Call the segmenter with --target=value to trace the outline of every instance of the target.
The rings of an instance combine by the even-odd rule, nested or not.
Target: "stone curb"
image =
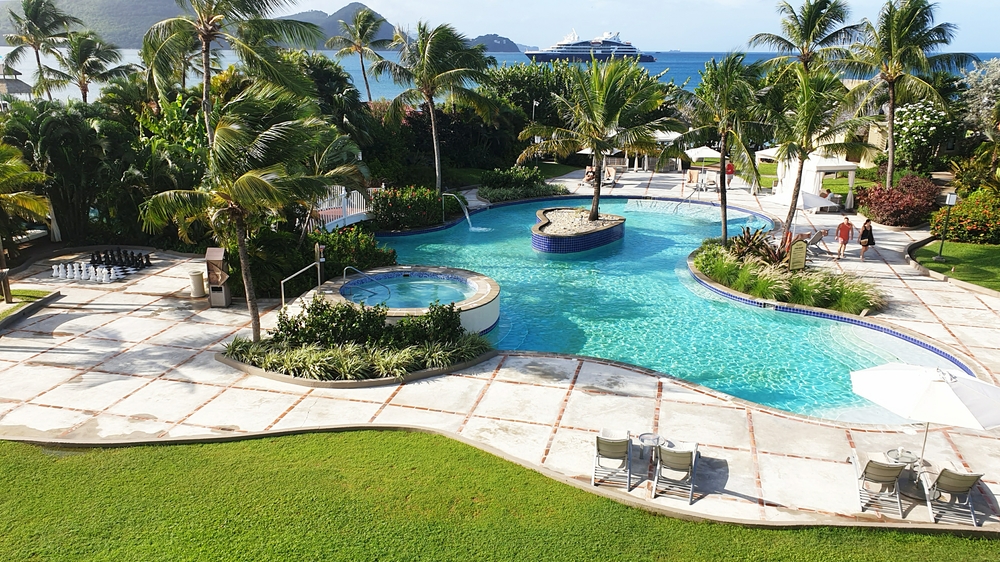
[[[1000,291],[994,290],[950,277],[946,275],[929,269],[922,265],[913,257],[913,253],[917,250],[939,239],[936,235],[928,238],[911,243],[904,249],[904,256],[908,263],[922,275],[947,282],[969,291],[978,293],[997,298],[1000,298]]]
[[[913,226],[894,226],[884,225],[858,212],[857,216],[864,218],[867,220],[871,220],[873,224],[877,225],[881,228],[889,231],[898,232],[906,232],[920,230],[930,225],[929,220]]]
[[[865,528],[893,530],[933,535],[948,535],[983,538],[1000,538],[1000,531],[978,527],[953,526],[925,523],[909,523],[904,521],[880,522],[869,520],[861,514],[856,521],[845,521],[835,517],[829,517],[813,523],[805,523],[794,521],[764,521],[718,516],[709,517],[676,508],[651,504],[627,493],[615,489],[598,487],[584,481],[514,457],[494,447],[468,439],[463,436],[441,430],[404,425],[339,425],[299,429],[204,437],[186,437],[139,441],[109,441],[87,442],[63,440],[43,440],[8,438],[4,440],[54,448],[71,449],[103,449],[145,446],[216,444],[300,434],[335,433],[354,431],[394,431],[435,435],[449,438],[540,474],[550,479],[631,507],[655,514],[693,522],[709,521],[758,529],[799,529],[833,527]]]
[[[214,355],[215,360],[219,362],[253,376],[257,376],[280,382],[314,388],[366,388],[390,385],[401,384],[442,375],[465,369],[490,359],[498,355],[499,351],[494,349],[471,360],[443,368],[421,370],[410,373],[401,378],[387,377],[372,379],[346,380],[329,381],[306,379],[269,371],[225,357],[221,352]]]
[[[929,338],[912,330],[881,320],[866,316],[859,316],[828,309],[756,298],[751,295],[739,292],[716,282],[698,270],[694,263],[694,255],[697,251],[688,256],[687,263],[689,269],[699,282],[719,292],[724,293],[739,301],[749,301],[755,303],[759,307],[772,309],[779,307],[803,311],[812,315],[818,314],[841,319],[845,322],[854,323],[863,317],[863,322],[872,324],[904,335],[951,355],[979,379],[987,382],[991,381],[989,371],[971,357],[947,345]]]
[[[53,292],[21,308],[21,309],[0,321],[0,331],[14,325],[24,319],[31,316],[39,310],[48,306],[48,304],[62,296],[59,290]]]

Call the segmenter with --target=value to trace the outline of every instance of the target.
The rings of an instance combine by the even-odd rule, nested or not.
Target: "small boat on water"
[[[541,62],[550,62],[556,60],[568,60],[574,62],[581,62],[588,61],[592,58],[603,61],[612,58],[638,58],[639,62],[654,62],[656,58],[638,51],[631,43],[621,41],[618,33],[605,32],[602,36],[594,39],[581,41],[575,30],[556,45],[545,49],[524,52],[528,58]]]

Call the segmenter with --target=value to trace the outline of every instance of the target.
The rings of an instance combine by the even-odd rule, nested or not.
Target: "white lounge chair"
[[[954,470],[950,468],[932,465],[931,468],[920,473],[920,480],[925,492],[926,502],[931,522],[936,522],[937,518],[935,514],[934,505],[936,504],[942,507],[942,513],[949,507],[955,507],[964,511],[966,508],[974,526],[978,526],[972,502],[972,491],[983,475]],[[946,494],[950,497],[948,502],[941,501],[942,494]]]
[[[657,447],[656,452],[655,473],[652,491],[652,499],[672,488],[678,488],[687,493],[689,505],[693,502],[694,483],[698,461],[700,457],[697,444],[676,442],[672,445],[667,445],[668,441],[661,437],[662,444]]]
[[[624,469],[626,478],[625,485],[627,491],[631,489],[631,437],[629,431],[602,429],[601,433],[596,437],[594,465],[592,480],[592,485],[596,486],[600,483],[610,483],[619,476]],[[610,467],[604,465],[601,460],[611,460],[618,461],[618,466]]]
[[[904,518],[899,491],[898,480],[905,465],[893,462],[883,453],[873,453],[857,452],[853,462],[857,477],[859,502],[861,511],[865,511],[866,505],[879,502],[884,499],[894,500],[900,518]],[[870,484],[879,487],[874,491],[869,488]]]

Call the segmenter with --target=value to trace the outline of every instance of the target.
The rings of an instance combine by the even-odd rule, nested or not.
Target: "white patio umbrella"
[[[721,153],[706,146],[703,146],[685,150],[685,154],[694,162],[702,159],[702,171],[704,171],[704,160],[711,158],[721,158]]]
[[[922,465],[930,423],[980,430],[987,430],[1000,426],[1000,387],[983,382],[962,372],[898,363],[890,363],[876,367],[851,372],[852,391],[900,416],[916,421],[925,423],[925,432],[918,465]]]

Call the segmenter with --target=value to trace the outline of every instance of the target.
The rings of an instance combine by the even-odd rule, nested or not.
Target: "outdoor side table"
[[[910,477],[905,479],[899,486],[900,494],[907,497],[921,501],[925,501],[925,496],[924,491],[919,479],[918,467],[915,466],[920,459],[914,454],[907,450],[892,449],[886,452],[886,456],[893,462],[906,465],[906,470],[910,471]]]
[[[661,437],[654,433],[644,433],[638,436],[640,447],[640,458],[643,458],[646,447],[650,447],[653,451],[661,442]]]

